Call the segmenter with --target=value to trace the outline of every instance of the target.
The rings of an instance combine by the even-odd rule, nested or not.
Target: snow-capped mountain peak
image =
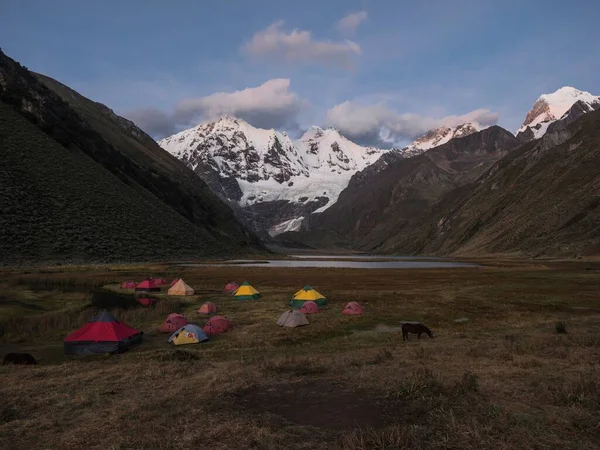
[[[258,206],[260,210],[261,228],[266,221],[272,235],[300,226],[300,218],[326,209],[334,203],[353,175],[376,161],[386,151],[369,147],[363,147],[347,139],[335,128],[310,127],[298,141],[293,142],[286,133],[256,128],[241,119],[229,116],[210,122],[206,122],[159,141],[159,145],[194,169],[218,195],[243,209]]]
[[[579,90],[570,86],[565,86],[552,93],[541,95],[534,104],[532,108],[528,113],[518,133],[526,133],[531,134],[533,138],[539,138],[544,134],[551,123],[562,118],[572,108],[574,104],[580,102],[588,110],[598,109],[600,106],[600,97],[594,95],[588,92]]]
[[[446,143],[452,139],[457,138],[464,137],[474,133],[480,131],[481,127],[476,123],[472,122],[466,122],[455,127],[443,126],[430,131],[414,141],[402,150],[408,156],[410,156],[421,153],[432,148]]]

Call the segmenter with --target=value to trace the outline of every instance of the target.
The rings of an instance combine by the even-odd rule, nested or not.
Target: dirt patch
[[[413,423],[418,422],[426,413],[425,408],[417,403],[388,397],[381,394],[360,389],[358,390],[338,384],[322,383],[299,383],[264,386],[242,392],[237,397],[238,404],[245,409],[265,413],[276,414],[298,425],[337,429],[360,427],[370,427],[379,428],[395,422]]]

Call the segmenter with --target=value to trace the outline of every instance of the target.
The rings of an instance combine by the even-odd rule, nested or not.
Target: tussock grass
[[[32,448],[42,441],[49,447],[76,448],[245,448],[292,449],[327,448],[353,449],[536,448],[590,449],[597,447],[600,406],[598,355],[600,347],[600,310],[596,307],[600,273],[586,271],[575,263],[555,266],[457,270],[365,271],[307,269],[288,272],[283,269],[236,267],[221,268],[143,267],[97,268],[85,270],[62,268],[45,273],[0,272],[2,296],[21,303],[0,303],[0,312],[12,311],[1,323],[0,350],[31,352],[41,363],[35,367],[0,366],[0,448]],[[97,310],[89,305],[94,280],[110,280],[113,285],[128,278],[141,279],[153,271],[168,278],[183,277],[198,293],[193,297],[173,298],[160,293],[156,308],[110,308],[117,318],[145,332],[144,344],[125,354],[90,358],[66,358],[61,355],[62,337],[84,323]],[[181,312],[200,326],[208,319],[194,311],[208,299],[236,324],[233,331],[200,345],[172,347],[156,329],[170,312]],[[310,318],[311,325],[291,330],[274,325],[294,291],[308,283],[329,297],[329,306]],[[264,296],[260,301],[237,302],[221,290],[231,279],[250,281]],[[402,342],[400,323],[421,319],[437,337]],[[339,314],[346,302],[355,300],[365,305],[365,316],[348,318]],[[61,291],[52,281],[79,277],[83,291]],[[30,280],[46,279],[47,288],[30,289],[31,284],[13,281],[17,278]],[[555,334],[554,325],[559,320],[569,324],[569,334]],[[469,323],[455,323],[459,317],[469,317]]]

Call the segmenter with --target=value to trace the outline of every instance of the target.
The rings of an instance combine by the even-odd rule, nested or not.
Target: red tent
[[[227,283],[224,289],[225,292],[228,293],[232,293],[236,291],[239,287],[240,286],[237,282],[233,281],[232,281],[228,283]]]
[[[169,284],[167,280],[168,279],[162,278],[155,278],[154,280],[156,285],[161,286],[163,286]]]
[[[231,330],[233,326],[232,322],[228,318],[221,316],[213,316],[207,323],[203,328],[203,330],[207,335],[211,336],[224,333]]]
[[[135,281],[127,281],[123,283],[122,282],[121,289],[134,289],[136,288],[136,284]]]
[[[345,307],[343,311],[342,310],[342,314],[349,315],[361,315],[365,312],[364,311],[361,305],[357,302],[349,302]]]
[[[172,333],[176,331],[180,328],[188,324],[189,323],[186,318],[182,315],[177,313],[171,313],[166,319],[159,329],[160,332],[170,332]]]
[[[305,301],[301,307],[300,306],[299,311],[305,314],[312,314],[319,313],[320,311],[319,307],[316,302],[312,301]]]
[[[174,278],[170,284],[170,287],[174,286],[180,279],[181,278],[176,278],[175,280]]]
[[[119,322],[116,318],[106,311],[102,311],[97,317],[79,329],[67,336],[64,341],[64,350],[65,354],[78,355],[83,355],[101,353],[119,353],[125,351],[132,346],[141,342],[143,333],[133,328],[126,324]]]
[[[203,314],[207,314],[216,313],[217,309],[216,305],[214,303],[210,302],[205,302],[197,311],[197,312]]]
[[[135,290],[140,292],[160,291],[160,285],[156,283],[156,279],[148,279],[144,280],[137,284]]]
[[[142,305],[148,307],[153,306],[157,301],[155,298],[141,297],[136,300]]]

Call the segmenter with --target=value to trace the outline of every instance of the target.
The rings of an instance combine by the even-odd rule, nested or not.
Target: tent
[[[227,318],[223,316],[212,316],[203,328],[204,332],[209,336],[211,336],[224,333],[231,330],[233,326],[232,322]]]
[[[192,324],[187,324],[176,331],[172,334],[168,340],[171,344],[178,345],[191,344],[203,342],[209,340],[209,339],[205,332],[199,326]]]
[[[231,294],[235,292],[240,286],[237,282],[233,281],[231,281],[225,285],[224,291],[229,294]]]
[[[203,314],[207,314],[216,313],[217,309],[216,305],[214,303],[210,302],[206,302],[196,311],[199,313]]]
[[[321,294],[310,286],[307,285],[303,288],[294,294],[290,302],[290,306],[297,308],[301,307],[306,301],[313,301],[320,307],[327,305],[327,299]]]
[[[345,308],[343,309],[342,314],[349,315],[360,315],[364,314],[364,311],[361,305],[357,302],[352,301],[346,304]]]
[[[64,353],[68,355],[85,355],[103,353],[119,353],[123,352],[142,341],[143,332],[133,328],[126,324],[119,321],[108,312],[104,310],[84,326],[70,334],[64,340]]]
[[[256,299],[260,298],[261,294],[253,287],[246,281],[233,293],[233,297],[237,300],[249,300]]]
[[[168,281],[164,278],[155,278],[154,280],[156,285],[161,286],[167,285],[168,283]]]
[[[297,310],[290,310],[283,313],[277,321],[277,325],[287,327],[296,327],[305,325],[309,325],[309,321],[303,313]]]
[[[192,288],[183,281],[183,279],[180,279],[179,281],[168,290],[168,295],[193,295],[194,293],[194,289]]]
[[[174,313],[169,315],[159,329],[160,332],[173,332],[182,327],[188,324],[187,319],[181,314]]]
[[[123,283],[122,282],[121,289],[134,289],[136,288],[136,284],[135,281],[127,281]]]
[[[312,301],[305,301],[303,305],[299,308],[299,311],[304,314],[312,314],[319,313],[320,311],[319,307],[316,302]]]
[[[156,284],[156,280],[154,279],[146,279],[137,284],[135,290],[139,292],[143,292],[160,291],[160,286]]]
[[[171,287],[175,285],[180,279],[181,278],[176,278],[172,280],[170,284]]]
[[[137,302],[143,306],[150,307],[154,305],[157,301],[155,298],[141,297],[140,297],[135,300],[139,301]]]

